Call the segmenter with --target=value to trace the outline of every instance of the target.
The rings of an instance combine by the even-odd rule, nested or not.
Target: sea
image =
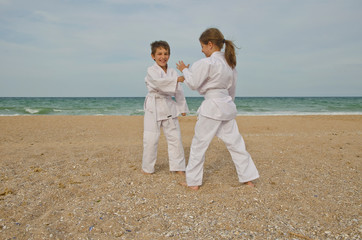
[[[143,105],[144,101],[144,97],[0,97],[0,116],[21,116],[26,115],[30,116],[43,115],[120,115],[131,116],[144,114]],[[245,116],[289,115],[362,115],[362,97],[235,97],[235,103],[237,107],[238,115]],[[198,109],[203,100],[203,97],[186,97],[190,111],[189,115],[196,115]]]

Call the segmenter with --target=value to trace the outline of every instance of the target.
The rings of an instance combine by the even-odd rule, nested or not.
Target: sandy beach
[[[206,155],[203,185],[199,191],[193,191],[179,185],[183,177],[169,172],[165,136],[161,135],[155,174],[149,176],[141,174],[143,116],[26,116],[0,117],[0,239],[362,239],[361,210],[361,192],[362,116],[243,116],[237,117],[239,128],[261,176],[255,183],[257,188],[252,188],[239,183],[232,160],[223,142],[214,137]],[[196,117],[179,117],[186,159],[188,158]]]

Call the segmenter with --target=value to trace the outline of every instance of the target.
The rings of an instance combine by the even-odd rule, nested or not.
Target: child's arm
[[[233,73],[233,77],[232,86],[228,89],[230,97],[231,96],[234,102],[235,99],[236,85],[237,76],[237,72],[234,68]]]
[[[209,64],[208,64],[204,61],[201,60],[196,62],[192,65],[191,69],[189,69],[189,65],[186,66],[183,61],[179,61],[177,65],[177,69],[178,69],[183,73],[185,78],[184,82],[189,88],[193,90],[197,90],[203,83],[207,78],[208,77],[209,69]]]
[[[189,111],[185,96],[184,97],[183,89],[180,83],[179,85],[178,83],[177,88],[175,94],[175,98],[177,107],[179,112],[181,112],[181,115],[184,116],[189,112]]]
[[[145,79],[146,82],[151,88],[156,90],[164,94],[171,95],[175,93],[177,86],[177,75],[171,77],[171,76],[166,77],[168,76],[163,77],[161,72],[157,69],[150,67],[149,69],[148,67],[147,75]]]

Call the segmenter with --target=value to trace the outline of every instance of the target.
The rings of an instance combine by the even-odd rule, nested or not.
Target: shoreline
[[[314,113],[316,114],[311,113],[289,114],[277,114],[279,113],[273,114],[239,114],[235,117],[266,117],[271,116],[269,117],[300,116],[362,116],[362,112],[360,113],[354,113],[350,112],[346,113],[341,113],[335,112],[337,113]],[[0,115],[0,117],[17,117],[28,116],[32,117],[53,116],[65,117],[69,116],[69,117],[74,116],[78,116],[99,117],[106,116],[119,117],[142,117],[145,115],[121,115],[99,114],[92,115],[82,114],[77,115],[75,114],[70,115],[46,114],[25,114],[19,115],[21,114],[17,115]],[[197,117],[197,115],[188,115],[185,117]],[[179,118],[183,116],[178,116]]]
[[[236,120],[247,147],[260,173],[255,189],[239,184],[231,157],[222,141],[214,137],[206,154],[203,184],[198,192],[190,191],[179,185],[183,178],[176,174],[171,174],[168,169],[167,146],[164,134],[160,136],[155,174],[148,176],[141,174],[143,116],[40,115],[36,116],[11,116],[0,119],[0,238],[35,239],[103,239],[112,238],[127,239],[207,239],[213,238],[240,239],[292,239],[360,239],[362,234],[360,204],[362,184],[360,171],[362,152],[361,148],[362,115],[244,116],[237,116]],[[179,117],[185,156],[187,162],[197,116]]]

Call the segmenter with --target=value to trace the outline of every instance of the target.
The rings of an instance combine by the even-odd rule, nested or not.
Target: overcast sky
[[[154,63],[150,56],[150,42],[157,40],[167,40],[171,47],[171,57],[168,65],[175,68],[177,60],[183,60],[187,63],[192,63],[203,57],[198,39],[201,33],[208,27],[217,27],[222,31],[226,39],[232,40],[240,48],[237,52],[237,69],[239,74],[236,96],[362,96],[362,0],[356,0],[211,0],[127,0],[0,0],[0,97],[29,96],[52,97],[81,97],[90,96],[107,97],[146,96],[146,90],[144,82],[147,67]],[[184,87],[187,96],[198,96],[198,94]]]

